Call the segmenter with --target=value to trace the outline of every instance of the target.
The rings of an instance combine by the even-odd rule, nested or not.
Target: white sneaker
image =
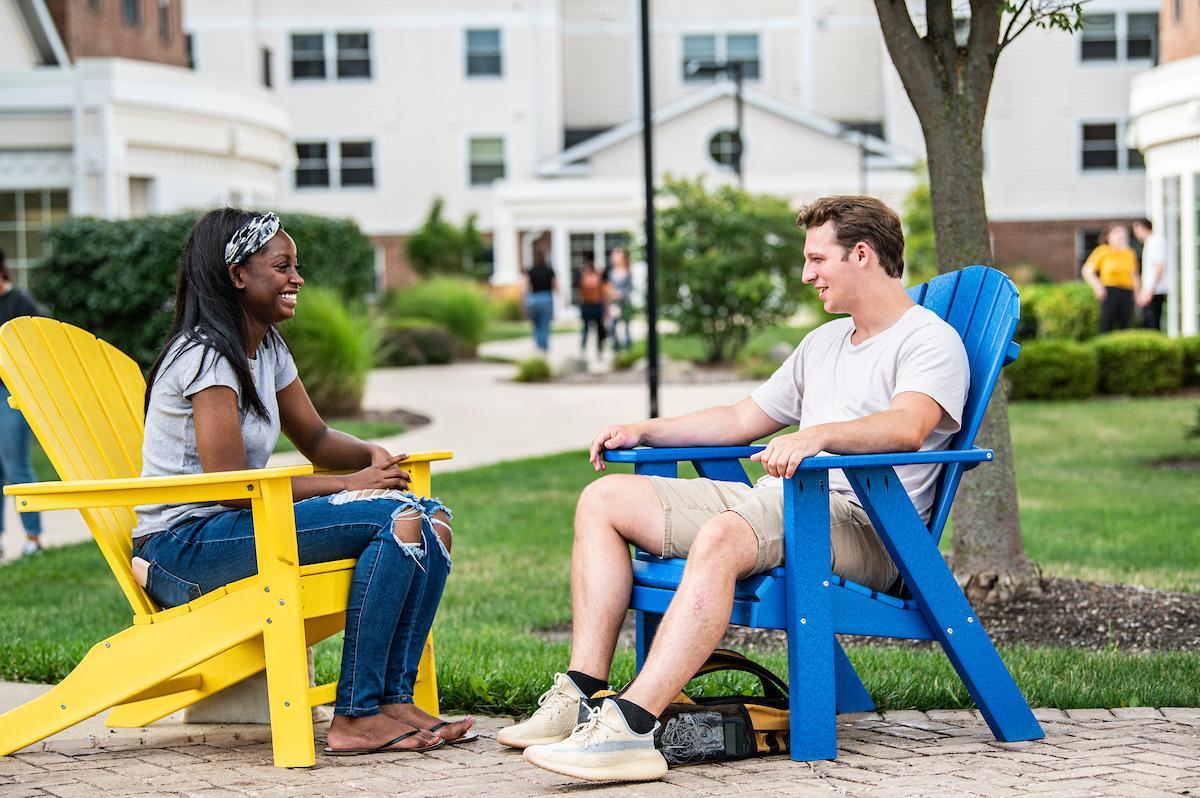
[[[497,735],[497,741],[503,745],[522,749],[528,746],[561,742],[568,737],[579,721],[580,700],[587,697],[565,673],[556,673],[553,687],[541,695],[538,701],[539,707],[530,718],[523,722],[501,729]]]
[[[33,540],[27,538],[23,545],[22,552],[22,556],[28,556],[40,553],[44,550],[40,542]]]
[[[668,771],[667,761],[654,746],[654,730],[641,735],[632,731],[619,707],[613,699],[605,699],[600,707],[591,709],[587,721],[578,725],[567,739],[555,744],[535,745],[524,749],[523,757],[530,763],[555,773],[592,781],[647,781],[661,779]]]

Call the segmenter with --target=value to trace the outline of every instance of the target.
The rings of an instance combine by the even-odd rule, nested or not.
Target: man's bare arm
[[[669,447],[743,445],[779,430],[786,426],[769,417],[751,398],[747,397],[734,405],[709,408],[682,416],[650,420],[624,425],[612,425],[603,429],[593,440],[590,450],[590,460],[595,470],[605,470],[603,451],[646,444],[658,447]]]
[[[823,452],[851,454],[918,450],[945,414],[943,408],[929,396],[918,392],[906,392],[897,395],[888,410],[850,421],[816,425],[772,439],[765,450],[750,459],[762,462],[770,476],[792,476],[802,460]]]

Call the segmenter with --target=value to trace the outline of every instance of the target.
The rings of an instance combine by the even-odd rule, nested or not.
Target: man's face
[[[850,313],[855,280],[858,271],[855,254],[837,243],[834,221],[828,221],[822,225],[808,228],[805,243],[805,264],[802,277],[804,282],[811,284],[816,289],[826,311],[830,313]]]
[[[1139,241],[1145,241],[1151,231],[1136,221],[1132,226],[1132,230],[1135,238]]]

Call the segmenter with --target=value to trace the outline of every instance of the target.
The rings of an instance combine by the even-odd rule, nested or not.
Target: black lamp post
[[[733,168],[738,180],[739,188],[744,188],[742,165],[743,143],[743,62],[734,60],[722,62],[702,61],[691,61],[686,64],[686,71],[689,76],[715,76],[721,74],[731,76],[735,86],[735,134],[736,138],[733,155]]]
[[[647,266],[647,319],[648,325],[647,348],[647,373],[649,392],[649,417],[658,418],[659,360],[657,323],[658,305],[657,251],[654,206],[653,137],[651,111],[651,74],[649,19],[649,0],[640,0],[640,40],[641,58],[644,174],[646,256]]]

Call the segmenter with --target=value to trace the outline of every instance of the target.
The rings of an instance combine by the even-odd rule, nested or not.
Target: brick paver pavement
[[[637,785],[593,785],[539,770],[494,741],[495,730],[508,722],[500,718],[480,719],[481,741],[422,754],[395,754],[342,758],[319,757],[315,768],[288,770],[271,766],[269,731],[263,726],[165,726],[109,732],[104,738],[50,740],[0,760],[0,794],[3,798],[127,796],[334,796],[389,795],[514,797],[547,795],[698,796],[937,796],[1000,796],[1045,794],[1054,797],[1200,795],[1200,709],[1133,708],[1110,710],[1037,710],[1047,737],[1042,741],[1008,744],[995,742],[977,713],[967,711],[895,712],[849,715],[839,718],[839,759],[830,762],[794,763],[784,756],[672,769],[664,781]]]

